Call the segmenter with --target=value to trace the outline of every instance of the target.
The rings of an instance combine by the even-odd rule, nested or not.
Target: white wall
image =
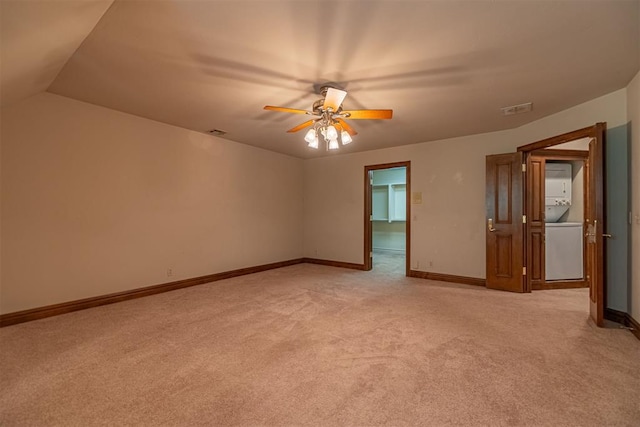
[[[640,321],[640,73],[638,73],[627,88],[627,120],[630,124],[631,142],[631,201],[632,211],[631,240],[631,273],[632,281],[629,304],[630,308],[630,313],[636,321]]]
[[[406,251],[406,222],[402,221],[395,221],[390,223],[386,221],[374,221],[372,225],[372,245],[374,250],[381,249],[402,252]]]
[[[567,217],[560,220],[562,221],[571,222],[577,222],[584,223],[584,180],[583,173],[584,161],[570,161],[572,168],[572,200],[571,207],[565,215]]]
[[[400,167],[398,168],[382,169],[373,171],[373,185],[398,184],[402,184],[406,183],[406,167]]]
[[[339,156],[305,160],[305,192],[304,213],[305,217],[304,252],[306,256],[357,263],[363,263],[364,166],[400,161],[411,161],[411,178],[412,192],[422,192],[422,205],[411,205],[411,267],[417,270],[480,278],[485,278],[485,155],[514,151],[519,146],[606,121],[611,128],[626,123],[626,93],[623,89],[518,128],[504,131]],[[367,143],[357,139],[353,143]]]
[[[2,286],[0,292],[0,312],[5,313],[251,266],[299,258],[302,254],[302,164],[301,160],[46,93],[42,93],[2,111],[2,217]],[[167,277],[167,269],[172,269],[174,275]]]

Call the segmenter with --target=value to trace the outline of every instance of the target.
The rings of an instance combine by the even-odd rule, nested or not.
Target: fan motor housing
[[[322,115],[325,111],[323,107],[325,102],[325,101],[324,97],[314,102],[312,106],[312,110],[315,114],[319,115]],[[340,113],[342,110],[342,106],[340,106],[337,111],[332,111],[333,114]]]
[[[324,99],[319,99],[313,103],[312,110],[315,113],[319,115],[321,115],[321,114],[323,110],[322,108],[324,104]]]

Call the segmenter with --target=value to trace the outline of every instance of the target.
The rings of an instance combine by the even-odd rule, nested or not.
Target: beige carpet
[[[403,277],[386,271],[364,272],[314,265],[302,264],[0,329],[0,426],[182,425],[433,425],[634,426],[640,425],[640,343],[628,330],[595,328],[587,319],[587,289],[543,291],[522,295]]]

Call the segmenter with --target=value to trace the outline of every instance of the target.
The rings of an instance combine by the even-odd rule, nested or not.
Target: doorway
[[[589,138],[583,138],[578,140],[531,152],[527,161],[526,193],[525,197],[527,224],[525,229],[528,245],[528,279],[531,283],[531,290],[543,290],[587,287],[586,245],[584,235],[587,207],[585,195],[589,186],[589,175],[584,173],[588,168],[589,146]]]
[[[531,178],[532,171],[537,166],[531,161],[541,151],[584,138],[588,140],[588,156],[585,161],[586,190],[584,194],[584,239],[585,279],[589,288],[589,314],[598,327],[603,325],[605,282],[604,247],[603,238],[608,236],[604,231],[604,184],[603,155],[605,123],[598,123],[592,126],[519,147],[517,152],[487,156],[486,181],[486,282],[487,288],[517,292],[532,292],[532,269],[536,271],[537,276],[542,280],[544,245],[544,213],[531,218],[532,213],[543,212],[541,197],[533,198],[530,185],[537,185]],[[537,186],[543,185],[538,178]],[[543,190],[539,190],[538,194],[544,194]]]
[[[408,275],[410,263],[410,201],[408,196],[410,192],[410,162],[397,162],[393,163],[365,166],[365,230],[364,234],[365,238],[364,250],[365,270],[375,269],[380,272],[390,275]]]

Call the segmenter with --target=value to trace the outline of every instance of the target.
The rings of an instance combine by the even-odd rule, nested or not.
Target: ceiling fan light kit
[[[343,111],[342,103],[348,92],[325,84],[320,89],[320,94],[324,97],[313,103],[311,111],[274,106],[264,106],[265,110],[311,115],[316,117],[286,131],[291,134],[307,127],[312,126],[305,135],[304,139],[310,148],[318,149],[320,136],[322,136],[327,150],[336,150],[340,147],[353,142],[352,136],[358,133],[347,124],[346,119],[392,119],[392,110],[361,110]]]

